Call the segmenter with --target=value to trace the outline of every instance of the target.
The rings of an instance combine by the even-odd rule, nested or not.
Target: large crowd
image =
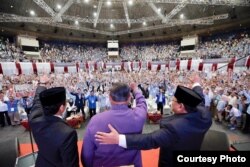
[[[237,54],[237,57],[244,57],[249,55],[250,53],[250,39],[248,35],[249,34],[244,34],[237,35],[239,34],[235,34],[228,36],[226,37],[228,38],[219,38],[209,41],[200,42],[196,49],[198,57],[203,58],[201,59],[206,59],[211,58],[209,59],[216,58],[231,58],[236,56]]]
[[[109,90],[114,82],[120,82],[128,83],[135,82],[139,84],[144,95],[147,99],[148,107],[150,112],[157,112],[155,101],[157,95],[162,88],[166,97],[166,107],[172,104],[170,102],[177,85],[190,86],[187,77],[191,71],[175,71],[161,72],[145,71],[133,72],[117,71],[95,72],[92,73],[80,71],[79,73],[73,74],[47,74],[50,79],[49,87],[55,87],[62,86],[66,88],[68,102],[72,106],[76,99],[75,94],[81,94],[84,98],[84,105],[81,109],[83,114],[87,117],[89,114],[89,108],[91,108],[88,97],[91,95],[97,99],[94,106],[96,110],[96,113],[102,112],[111,106],[108,98]],[[202,85],[204,89],[205,103],[218,123],[223,123],[223,121],[229,121],[230,127],[232,129],[243,127],[242,120],[242,115],[247,113],[250,114],[250,109],[249,105],[250,101],[250,71],[242,71],[238,73],[218,72],[199,72],[199,74],[202,79]],[[10,111],[10,106],[8,111],[12,125],[19,124],[21,119],[26,119],[25,112],[22,112],[22,108],[27,107],[22,102],[23,98],[31,100],[40,76],[34,75],[6,76],[0,76],[0,84],[2,97],[1,98],[1,102],[8,102],[14,99],[18,107],[13,111]],[[14,112],[18,114],[13,115]]]
[[[108,51],[105,45],[76,44],[46,42],[42,42],[40,50],[40,56],[38,59],[42,61],[65,62],[88,61],[114,61],[108,57]],[[206,59],[222,58],[243,57],[250,55],[250,41],[248,33],[244,32],[245,33],[235,33],[226,35],[218,36],[204,40],[202,38],[199,42],[195,47],[195,51],[192,55],[193,58]],[[179,41],[174,42],[166,43],[152,43],[144,44],[146,43],[130,44],[120,45],[119,50],[119,61],[126,60],[131,61],[135,60],[150,61],[165,61],[177,59],[181,54]],[[14,43],[9,42],[9,40],[1,38],[0,43],[0,61],[13,61],[17,60],[24,61],[30,60],[29,57],[24,54],[21,48]]]
[[[10,42],[8,38],[5,40],[2,38],[0,38],[0,60],[3,61],[9,62],[17,60],[21,60],[21,61],[26,59],[26,58],[21,48],[15,45],[17,44]]]

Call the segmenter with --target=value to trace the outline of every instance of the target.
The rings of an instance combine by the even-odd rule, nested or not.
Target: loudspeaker
[[[19,156],[20,150],[19,142],[17,138],[15,138],[13,139],[7,140],[0,143],[0,149],[1,147],[0,156],[0,163],[2,167],[11,167],[15,166],[16,158]]]
[[[205,135],[201,146],[201,150],[204,151],[229,151],[230,147],[228,138],[226,133],[218,131],[213,130],[209,130]]]

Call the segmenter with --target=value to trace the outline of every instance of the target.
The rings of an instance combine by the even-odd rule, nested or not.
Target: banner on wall
[[[140,71],[140,69],[144,69],[156,71],[175,70],[185,70],[204,71],[208,72],[220,70],[225,70],[226,72],[228,68],[234,70],[234,67],[238,67],[238,61],[232,59],[226,63],[206,63],[201,59],[193,60],[173,60],[165,62],[145,62],[147,61],[139,62],[110,62],[106,63],[102,62],[98,62],[94,63],[95,62],[73,63],[45,63],[17,62],[18,63],[12,62],[0,62],[0,73],[10,76],[11,75],[18,75],[23,74],[27,75],[34,74],[39,73],[37,74],[61,73],[75,73],[82,69],[85,71],[101,70],[106,68],[110,70],[111,69],[115,68],[116,70],[123,69],[126,71],[130,71],[134,70],[136,71]],[[250,68],[250,58],[248,57],[244,59],[244,63],[241,67]]]

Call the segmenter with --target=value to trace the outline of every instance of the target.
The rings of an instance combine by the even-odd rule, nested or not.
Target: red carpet
[[[142,151],[142,155],[143,167],[157,167],[158,165],[158,159],[159,153],[159,149],[151,149],[153,150]],[[21,156],[28,154],[32,152],[31,145],[29,144],[20,144],[20,152]],[[82,141],[78,141],[78,148],[79,154],[81,153],[82,143]],[[37,151],[37,147],[35,144],[34,147],[35,151]],[[81,166],[81,163],[80,164]]]

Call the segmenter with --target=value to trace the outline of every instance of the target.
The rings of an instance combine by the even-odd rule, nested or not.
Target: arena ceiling
[[[223,31],[243,27],[250,27],[250,0],[0,0],[0,22],[1,34],[22,34],[36,36],[42,39],[57,39],[78,41],[99,42],[105,42],[112,39],[124,42],[131,42],[152,40],[154,41],[178,38],[189,35],[198,34],[208,34],[217,31]]]

